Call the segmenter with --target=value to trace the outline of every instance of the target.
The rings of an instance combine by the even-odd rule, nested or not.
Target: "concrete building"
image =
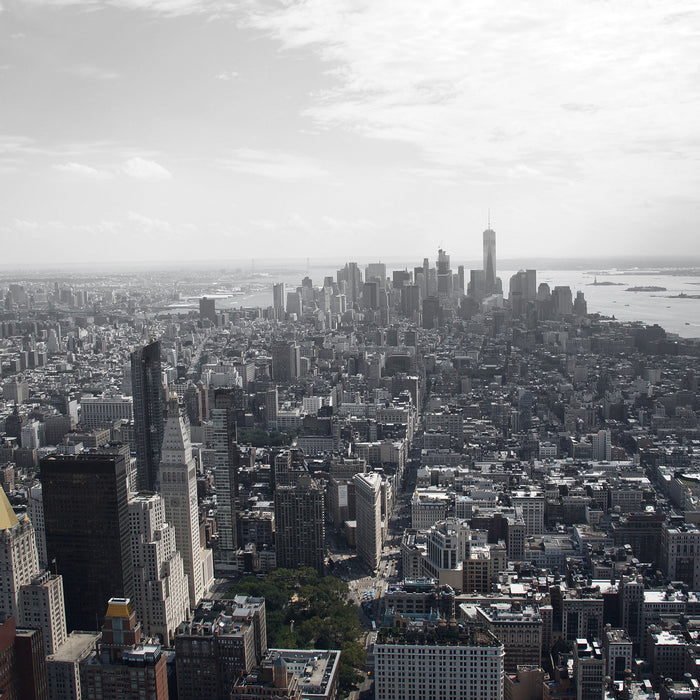
[[[20,594],[20,614],[19,618],[23,627],[41,629],[43,633],[44,655],[54,654],[67,640],[67,633],[63,587],[63,581],[61,575],[53,575],[44,570],[33,577],[29,584],[22,586]]]
[[[358,555],[367,565],[371,570],[375,570],[379,565],[381,558],[383,543],[383,535],[381,497],[382,479],[379,474],[371,472],[366,474],[354,474],[353,481],[355,495],[357,528],[356,537]]]
[[[0,488],[0,623],[12,616],[21,623],[20,614],[20,595],[22,586],[29,584],[39,572],[39,565],[34,530],[28,518],[23,515],[20,520],[13,510],[4,490]]]
[[[231,690],[236,679],[251,672],[261,658],[256,647],[256,638],[260,640],[260,634],[256,635],[256,624],[247,623],[235,617],[227,607],[228,601],[203,601],[195,611],[192,620],[182,623],[176,631],[175,642],[178,695],[179,700],[198,700],[205,698],[212,700],[229,700]]]
[[[89,428],[97,428],[118,420],[125,420],[131,423],[134,419],[133,397],[121,396],[92,396],[86,395],[80,399],[80,422],[82,426]]]
[[[691,590],[700,590],[700,529],[693,525],[682,524],[678,525],[664,524],[661,533],[661,562],[667,576],[673,581],[682,581],[688,585]]]
[[[297,485],[291,486],[278,486],[275,490],[275,516],[277,565],[284,568],[312,567],[322,575],[324,570],[325,548],[325,513],[323,491],[316,481],[306,473],[299,478]]]
[[[576,700],[603,700],[605,693],[604,679],[605,675],[605,660],[599,642],[595,641],[590,642],[584,639],[577,639],[573,645],[573,676],[576,694]]]
[[[461,700],[465,698],[484,700],[502,700],[504,692],[504,647],[489,632],[479,629],[446,626],[418,630],[380,629],[374,649],[375,663],[375,700],[413,700],[417,698],[441,698],[445,700]]]
[[[511,497],[511,501],[517,515],[521,516],[525,524],[525,533],[527,536],[536,535],[541,535],[544,531],[544,520],[545,498],[543,493],[539,491],[527,491],[521,490],[513,493]]]
[[[134,590],[133,605],[146,637],[158,637],[162,643],[170,646],[177,626],[189,616],[190,606],[188,579],[185,573],[182,557],[177,549],[175,529],[166,521],[164,502],[160,494],[139,494],[129,499],[129,514],[132,556],[134,573]]]
[[[90,700],[130,700],[134,698],[148,698],[152,700],[165,700],[169,699],[166,659],[162,653],[160,644],[147,642],[142,638],[141,625],[136,620],[136,614],[128,598],[113,598],[109,602],[100,640],[95,651],[91,651],[80,663],[81,681],[84,696]]]
[[[27,515],[34,529],[35,535],[36,545],[39,561],[39,566],[43,569],[48,567],[48,563],[46,551],[46,544],[42,490],[41,482],[29,488],[27,499]]]
[[[142,490],[153,490],[157,480],[157,473],[161,458],[164,425],[163,418],[163,381],[160,355],[161,351],[160,341],[156,340],[136,350],[130,355],[135,435],[137,462],[137,489]]]
[[[93,652],[102,634],[95,632],[72,632],[64,643],[51,655],[47,656],[46,661],[49,695],[52,700],[79,700],[83,698],[80,674],[80,662]]]
[[[633,654],[633,643],[628,633],[623,629],[613,629],[610,625],[606,625],[602,641],[603,645],[603,650],[606,662],[606,674],[613,680],[623,680],[627,677],[627,672],[632,670]]]
[[[540,667],[541,659],[543,621],[538,611],[532,606],[523,606],[518,603],[503,603],[476,607],[476,620],[495,636],[504,646],[505,653],[504,666],[506,673],[515,673],[519,665]]]
[[[171,397],[168,407],[168,417],[165,425],[157,483],[165,506],[165,519],[174,528],[177,548],[182,558],[185,573],[188,579],[190,606],[195,606],[210,588],[213,583],[212,579],[205,580],[206,557],[211,558],[211,551],[203,549],[200,542],[196,465],[192,455],[189,424],[179,406],[177,397]]]
[[[47,548],[47,556],[63,579],[67,626],[69,630],[90,630],[99,626],[105,612],[107,599],[133,595],[133,567],[130,543],[126,463],[123,453],[84,453],[76,456],[52,455],[40,461]]]

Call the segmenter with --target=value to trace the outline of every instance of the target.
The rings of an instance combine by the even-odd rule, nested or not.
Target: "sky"
[[[481,258],[481,233],[491,218],[500,257],[696,256],[700,232],[700,9],[694,0],[499,0],[0,0],[0,266],[130,261],[146,262],[307,258],[376,259],[435,257],[440,246],[456,261]]]

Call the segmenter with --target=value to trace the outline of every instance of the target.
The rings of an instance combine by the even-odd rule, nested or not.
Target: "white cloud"
[[[252,175],[284,181],[291,181],[327,177],[329,172],[311,158],[297,154],[278,151],[266,151],[244,148],[233,151],[230,157],[218,160],[219,167],[239,173]]]
[[[139,156],[134,156],[126,161],[121,168],[126,175],[136,179],[155,182],[168,180],[172,178],[172,174],[164,167],[158,163],[152,160],[145,159]]]
[[[229,81],[239,77],[239,73],[233,69],[229,71],[223,71],[217,74],[216,77],[219,80],[225,81]]]
[[[89,178],[100,179],[107,178],[111,176],[109,173],[81,163],[73,162],[69,162],[67,163],[54,165],[54,168],[59,171],[65,173]]]
[[[451,0],[337,0],[309,0],[275,4],[258,2],[242,22],[276,40],[286,50],[312,50],[326,63],[331,86],[314,94],[304,114],[325,130],[342,129],[374,138],[404,142],[416,146],[433,166],[471,170],[476,166],[485,174],[507,179],[519,168],[527,167],[531,177],[570,179],[548,154],[542,161],[523,161],[545,149],[562,153],[562,160],[584,170],[591,154],[604,159],[639,140],[648,141],[649,137],[690,139],[698,130],[700,107],[695,56],[700,28],[700,12],[684,12],[680,23],[676,15],[690,6],[685,0],[638,4],[585,2],[561,4],[555,0],[525,0],[516,6],[484,0],[462,3]]]

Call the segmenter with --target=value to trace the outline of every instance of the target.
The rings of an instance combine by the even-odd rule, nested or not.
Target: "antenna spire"
[[[488,208],[487,211],[487,228],[489,229],[491,228],[490,223],[490,208]]]

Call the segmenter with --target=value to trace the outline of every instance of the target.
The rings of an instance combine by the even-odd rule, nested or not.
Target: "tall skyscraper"
[[[41,460],[40,475],[42,483],[48,561],[55,562],[56,571],[63,576],[67,626],[71,630],[90,630],[99,628],[105,613],[107,600],[114,596],[133,596],[133,571],[129,530],[126,459],[123,453],[84,453],[77,455],[52,455]]]
[[[235,402],[234,392],[229,389],[217,389],[215,393],[208,434],[207,443],[214,451],[214,476],[217,499],[216,521],[218,537],[218,546],[216,550],[216,570],[225,573],[232,573],[235,569],[235,553],[238,547],[236,517],[237,474],[240,461],[240,450],[236,441]]]
[[[483,233],[483,266],[485,281],[486,293],[491,294],[495,293],[497,288],[496,267],[496,233],[489,227]]]
[[[0,486],[0,622],[14,616],[19,621],[21,587],[31,582],[32,578],[40,572],[34,530],[28,518],[23,515],[20,520],[12,509],[4,490]]]
[[[185,574],[182,558],[176,547],[175,531],[166,520],[164,503],[160,494],[144,494],[135,495],[129,502],[131,545],[134,569],[134,607],[147,637],[159,637],[162,643],[168,644],[173,640],[176,627],[188,617],[190,608],[188,580]]]
[[[285,316],[285,283],[279,283],[273,284],[273,304],[276,320],[284,320]]]
[[[293,342],[277,342],[272,347],[272,376],[275,381],[290,381],[300,376],[300,350],[299,345]]]
[[[383,546],[381,508],[381,476],[374,472],[365,474],[358,473],[353,476],[353,484],[355,488],[357,533],[357,551],[360,558],[373,570],[379,566]]]
[[[159,341],[154,341],[149,344],[134,351],[131,355],[131,366],[135,438],[136,442],[137,468],[137,485],[139,490],[154,490],[161,456],[161,447],[163,439],[163,385]]]
[[[189,424],[179,406],[177,396],[172,396],[169,401],[161,453],[161,461],[158,473],[158,486],[164,501],[166,519],[174,528],[177,548],[182,558],[185,572],[188,577],[190,604],[193,608],[201,600],[210,582],[204,582],[203,559],[203,551],[200,543],[198,506],[196,476],[196,467],[192,454]]]
[[[278,486],[275,491],[276,553],[278,566],[285,568],[312,567],[323,575],[325,548],[325,517],[323,492],[317,483],[307,474],[299,479],[297,484],[292,486]]]

